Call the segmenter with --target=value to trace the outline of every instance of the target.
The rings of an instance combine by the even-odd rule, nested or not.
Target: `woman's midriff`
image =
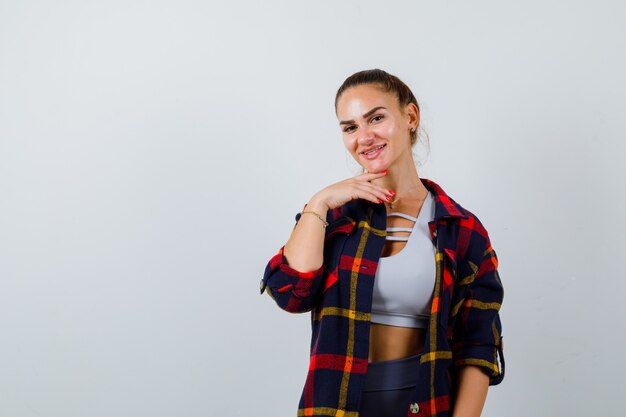
[[[426,329],[402,327],[375,323],[371,323],[370,328],[369,351],[369,362],[375,362],[398,359],[404,358],[422,353],[425,340],[425,333]]]

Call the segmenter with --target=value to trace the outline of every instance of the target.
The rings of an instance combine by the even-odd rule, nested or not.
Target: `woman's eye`
[[[345,128],[344,131],[345,132],[349,133],[351,130],[349,129],[353,128],[353,126],[349,126]]]
[[[381,119],[385,117],[382,115],[377,115],[378,116],[374,116],[372,119],[372,121],[377,121],[375,120],[380,118]]]

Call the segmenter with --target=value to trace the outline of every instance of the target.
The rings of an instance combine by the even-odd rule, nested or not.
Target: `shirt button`
[[[419,408],[419,404],[417,403],[414,403],[410,404],[410,409],[413,414],[415,414],[419,413],[420,409]]]
[[[433,237],[434,235],[436,238],[437,234],[437,230],[436,229],[433,233]]]

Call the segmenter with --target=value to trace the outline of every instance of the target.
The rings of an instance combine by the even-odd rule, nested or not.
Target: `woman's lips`
[[[369,154],[362,154],[365,159],[371,160],[377,158],[386,147],[386,143],[383,147],[373,153]]]

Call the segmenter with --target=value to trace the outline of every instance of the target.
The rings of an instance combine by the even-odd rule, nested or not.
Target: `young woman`
[[[281,308],[292,313],[311,312],[312,332],[309,369],[299,404],[298,416],[388,417],[425,416],[477,417],[481,414],[489,385],[499,384],[505,374],[499,313],[503,297],[503,289],[497,269],[498,261],[486,230],[478,218],[445,193],[442,187],[433,181],[419,176],[413,158],[420,118],[418,103],[409,88],[398,78],[379,69],[357,72],[345,80],[336,95],[335,107],[345,147],[363,169],[363,173],[328,186],[313,195],[297,218],[290,238],[268,262],[261,284],[261,294],[266,290]]]

